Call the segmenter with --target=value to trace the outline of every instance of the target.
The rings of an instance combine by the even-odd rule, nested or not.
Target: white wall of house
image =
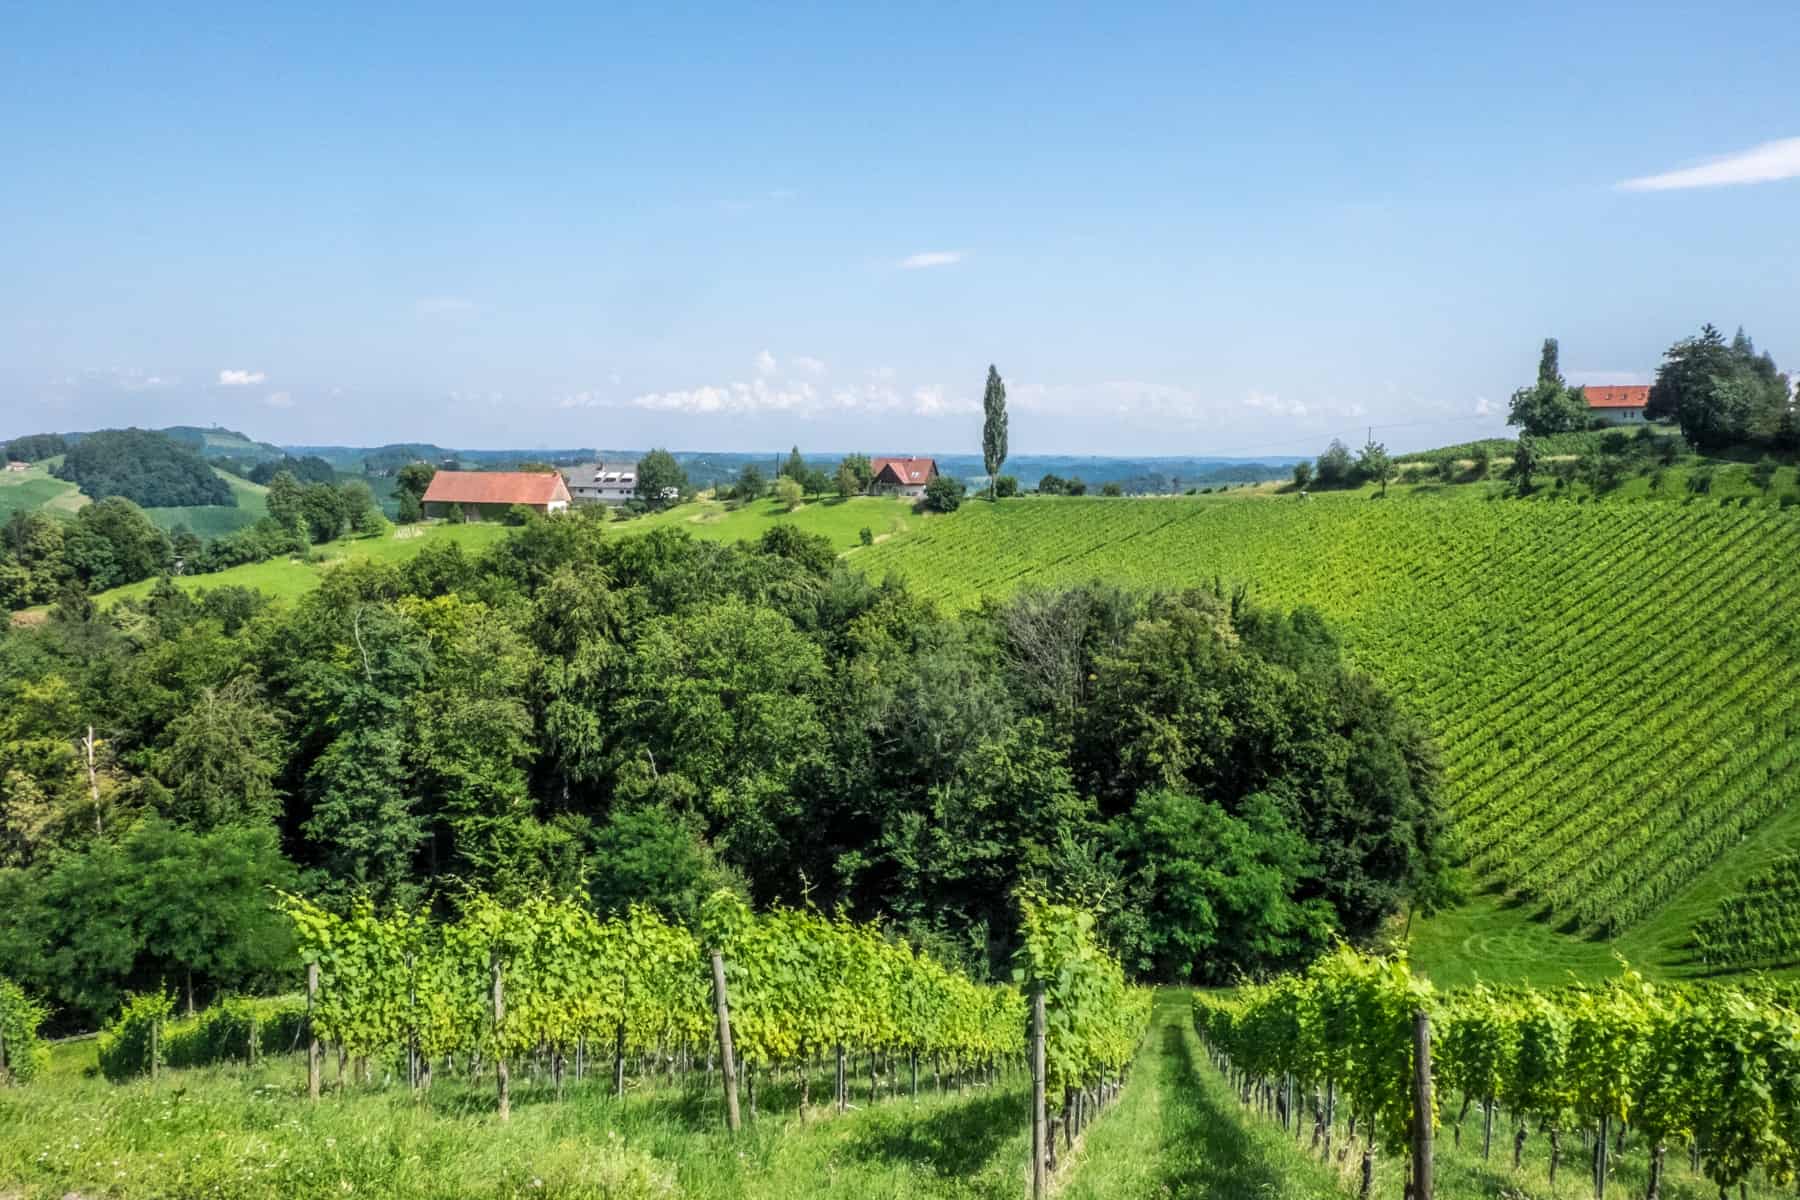
[[[599,463],[569,469],[564,472],[565,480],[575,504],[595,504],[622,505],[634,498],[636,482],[636,464],[619,464]]]
[[[1633,425],[1642,425],[1645,420],[1643,408],[1594,408],[1589,410],[1591,415],[1596,417],[1603,423],[1610,426]]]

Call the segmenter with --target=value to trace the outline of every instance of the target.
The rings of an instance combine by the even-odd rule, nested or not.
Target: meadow
[[[203,539],[219,537],[249,526],[267,514],[267,488],[215,468],[215,473],[228,484],[237,502],[235,507],[220,505],[146,508],[144,513],[162,529],[169,532],[182,525]]]
[[[458,525],[436,524],[389,528],[378,534],[366,536],[355,535],[313,547],[308,560],[290,557],[242,565],[214,573],[176,577],[175,584],[190,593],[214,587],[235,586],[254,588],[273,598],[294,600],[315,588],[325,572],[346,562],[361,561],[393,564],[403,562],[428,546],[455,544],[475,554],[503,538],[508,531],[504,525],[473,523]],[[155,586],[155,580],[145,580],[103,592],[95,599],[102,604],[125,598],[142,598]]]
[[[752,540],[777,523],[789,524],[805,532],[826,537],[840,552],[861,544],[861,530],[868,529],[872,538],[881,543],[924,526],[935,518],[915,511],[912,502],[882,497],[830,498],[812,500],[791,511],[776,499],[766,498],[742,504],[708,499],[625,520],[617,527],[622,534],[659,528],[680,528],[698,537],[721,541]]]
[[[0,521],[7,519],[15,512],[42,509],[55,513],[72,514],[89,501],[73,484],[53,477],[49,472],[61,459],[51,459],[32,464],[25,472],[0,472]]]

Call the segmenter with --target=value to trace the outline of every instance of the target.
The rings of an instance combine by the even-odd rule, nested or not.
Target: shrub
[[[172,1012],[172,1002],[167,995],[156,993],[128,996],[120,1015],[100,1033],[98,1055],[100,1069],[108,1080],[120,1082],[152,1071],[153,1045],[157,1062],[166,1061],[166,1049],[160,1045],[162,1029]]]
[[[960,505],[965,495],[965,487],[961,480],[949,475],[939,475],[927,484],[924,492],[923,505],[929,511],[944,513],[954,512]]]
[[[0,977],[0,1036],[4,1045],[3,1061],[0,1065],[0,1083],[9,1077],[20,1082],[27,1082],[42,1072],[48,1063],[49,1049],[39,1040],[37,1030],[48,1015],[46,1009],[25,995],[21,987],[9,980]]]
[[[872,530],[868,527],[862,527],[859,532],[859,539],[861,544],[865,546],[869,546],[874,544],[874,536]]]
[[[791,476],[784,475],[776,481],[774,490],[779,501],[787,511],[793,511],[801,505],[804,497],[803,484]]]
[[[1016,496],[1019,491],[1019,481],[1015,476],[1007,475],[1002,475],[995,478],[993,486],[993,493],[996,498],[1007,498]]]
[[[1108,497],[1119,497],[1123,495],[1122,486],[1116,482],[1108,482],[1101,488],[1101,495]]]
[[[523,504],[513,504],[508,508],[505,519],[505,523],[510,526],[522,526],[528,524],[537,514],[533,508]]]

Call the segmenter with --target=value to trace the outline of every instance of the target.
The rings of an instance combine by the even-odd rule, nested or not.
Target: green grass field
[[[472,523],[461,525],[436,524],[391,528],[381,534],[365,537],[350,537],[315,547],[313,560],[305,563],[291,557],[244,565],[214,573],[181,577],[175,583],[189,592],[230,585],[255,588],[276,599],[296,599],[314,588],[327,570],[350,561],[401,563],[428,546],[453,543],[474,554],[504,538],[508,528],[497,524]],[[144,580],[99,594],[95,599],[101,605],[123,598],[145,596],[154,585],[154,580]]]
[[[878,541],[885,541],[923,526],[936,518],[915,512],[912,502],[878,497],[855,497],[845,500],[835,498],[810,501],[790,513],[775,499],[765,499],[738,506],[711,500],[693,502],[618,523],[616,531],[627,533],[663,527],[681,528],[699,537],[723,541],[752,540],[777,523],[787,523],[806,532],[826,536],[840,552],[860,544],[860,531],[866,527]]]
[[[35,463],[25,472],[0,471],[0,522],[10,518],[13,512],[42,509],[55,513],[72,514],[88,502],[75,485],[55,478],[50,473],[50,469],[61,461],[57,458]]]
[[[237,502],[236,507],[221,505],[149,508],[144,510],[150,519],[167,532],[181,525],[204,539],[226,535],[253,524],[267,513],[267,488],[215,468],[215,473],[229,485]]]

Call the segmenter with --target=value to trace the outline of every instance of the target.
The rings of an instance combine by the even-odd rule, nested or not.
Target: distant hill
[[[232,488],[207,464],[195,448],[161,432],[133,428],[99,431],[76,438],[53,475],[76,485],[92,500],[119,495],[144,508],[175,506],[236,506]]]
[[[278,447],[268,443],[256,441],[242,433],[221,427],[171,426],[159,431],[180,443],[194,448],[205,458],[225,457],[253,462],[281,458],[284,452]]]

